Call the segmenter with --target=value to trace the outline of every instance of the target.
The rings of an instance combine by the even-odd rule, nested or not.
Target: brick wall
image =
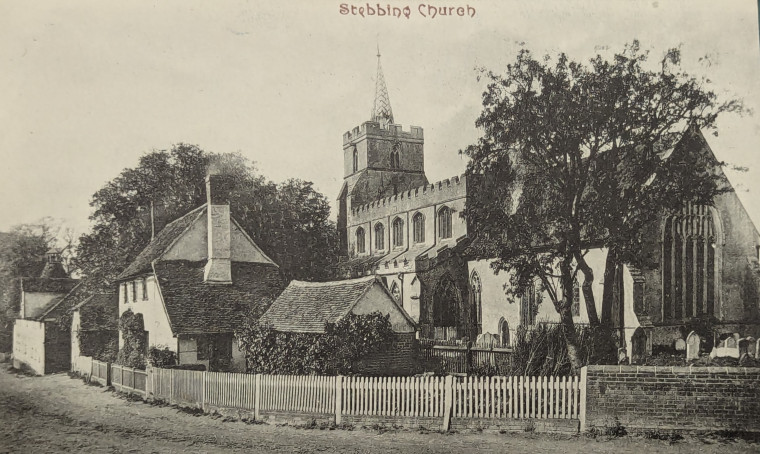
[[[701,367],[613,366],[589,366],[583,370],[586,376],[585,429],[614,425],[616,420],[630,432],[638,432],[651,429],[685,431],[712,431],[725,430],[760,431],[760,368]]]
[[[387,352],[380,354],[373,355],[360,361],[358,367],[362,375],[377,376],[392,376],[397,375],[405,376],[417,373],[416,367],[417,363],[418,348],[414,333],[397,333],[395,338]]]

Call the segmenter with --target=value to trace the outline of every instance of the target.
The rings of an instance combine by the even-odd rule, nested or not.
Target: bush
[[[123,346],[119,351],[117,356],[116,363],[128,367],[140,369],[145,369],[146,365],[146,354],[147,334],[144,329],[144,323],[142,314],[135,314],[129,308],[121,316],[119,320],[119,328],[122,334]]]
[[[95,331],[78,331],[77,335],[79,342],[80,354],[91,357],[99,361],[112,362],[116,359],[118,352],[118,331],[108,330],[99,330]]]
[[[166,346],[151,346],[148,355],[148,360],[150,365],[156,367],[165,368],[169,366],[175,366],[177,363],[177,354]]]
[[[358,361],[365,356],[386,351],[394,337],[389,318],[377,312],[361,315],[348,314],[336,323],[326,323],[325,334],[278,332],[267,326],[262,326],[256,321],[252,321],[236,336],[240,339],[241,349],[245,353],[248,371],[254,373],[300,375],[306,374],[351,375],[356,373]]]

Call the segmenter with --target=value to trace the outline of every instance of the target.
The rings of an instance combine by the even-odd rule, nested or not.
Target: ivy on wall
[[[144,328],[143,314],[136,314],[129,309],[121,315],[119,322],[119,329],[121,333],[123,341],[123,346],[119,351],[117,356],[116,363],[124,366],[141,369],[145,369],[146,365],[147,333]]]
[[[395,336],[388,316],[375,312],[370,314],[360,315],[349,314],[335,323],[326,323],[325,332],[320,334],[312,333],[278,332],[268,326],[261,326],[257,320],[251,320],[237,336],[240,340],[241,349],[246,355],[248,373],[303,375],[313,374],[328,375],[356,375],[358,361],[368,355],[386,352]]]

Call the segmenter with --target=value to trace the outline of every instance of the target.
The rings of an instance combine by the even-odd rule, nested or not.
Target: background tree
[[[13,320],[19,315],[20,303],[20,290],[19,279],[23,277],[39,277],[45,265],[45,253],[58,243],[57,236],[62,230],[61,225],[51,218],[44,218],[36,223],[30,224],[23,224],[15,226],[7,233],[0,233],[0,351],[9,352],[12,348],[12,332]],[[64,250],[69,251],[70,247]]]
[[[141,157],[137,167],[126,169],[94,194],[91,201],[93,226],[91,231],[81,237],[78,245],[76,263],[85,278],[85,284],[95,289],[110,288],[115,278],[150,241],[155,226],[156,233],[165,225],[206,202],[205,179],[211,165],[218,172],[233,176],[235,186],[230,197],[232,213],[250,235],[281,268],[286,277],[311,280],[327,278],[323,267],[313,265],[322,261],[329,262],[337,250],[337,232],[329,217],[329,206],[325,197],[314,190],[311,183],[293,179],[278,185],[258,174],[250,161],[238,154],[219,154],[206,152],[194,145],[178,144],[168,151],[154,151]]]
[[[571,362],[576,369],[580,364],[571,311],[574,279],[579,272],[584,276],[583,292],[591,325],[600,324],[591,287],[595,277],[585,258],[588,248],[605,246],[614,252],[613,261],[630,260],[641,251],[641,227],[664,212],[680,209],[692,200],[704,202],[723,190],[710,159],[667,159],[667,153],[683,140],[689,126],[697,130],[714,129],[716,118],[721,112],[742,110],[737,100],[719,103],[715,94],[705,88],[709,81],[695,78],[680,70],[680,51],[671,48],[653,70],[648,68],[648,52],[642,51],[636,40],[608,61],[598,54],[586,64],[571,61],[562,53],[553,61],[549,56],[537,61],[528,50],[521,50],[504,75],[486,72],[489,82],[483,97],[484,109],[475,124],[484,130],[483,138],[463,152],[471,158],[466,172],[480,183],[472,197],[468,198],[465,214],[475,236],[486,240],[475,242],[475,252],[483,258],[495,258],[493,269],[511,271],[511,282],[518,295],[538,279],[559,313]],[[665,177],[682,175],[668,182]]]

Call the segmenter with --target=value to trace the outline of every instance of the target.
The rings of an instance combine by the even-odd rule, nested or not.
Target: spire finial
[[[377,55],[378,61],[376,83],[376,90],[374,104],[371,117],[371,120],[379,123],[384,129],[390,124],[394,124],[393,116],[388,93],[382,70],[380,59],[379,41],[377,44]]]

